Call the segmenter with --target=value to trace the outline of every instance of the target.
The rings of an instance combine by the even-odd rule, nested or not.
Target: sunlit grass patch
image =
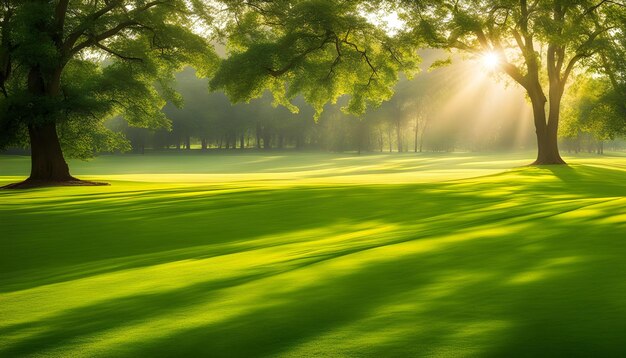
[[[109,187],[54,188],[0,192],[0,338],[0,356],[274,356],[556,356],[564,345],[584,355],[622,356],[626,351],[621,332],[626,331],[626,266],[622,265],[626,252],[626,158],[569,158],[570,167],[517,167],[504,156],[458,155],[451,156],[387,156],[295,155],[200,156],[176,158],[176,166],[159,168],[157,162],[174,164],[174,158],[105,157],[75,168],[78,176],[111,182]],[[12,165],[2,167],[3,183],[19,179]],[[137,172],[141,159],[149,174]]]

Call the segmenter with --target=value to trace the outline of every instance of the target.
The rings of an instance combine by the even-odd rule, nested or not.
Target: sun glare
[[[481,58],[482,65],[487,69],[490,70],[495,70],[498,66],[500,62],[500,58],[499,58],[498,54],[497,54],[493,52],[488,52],[484,54],[483,54]]]

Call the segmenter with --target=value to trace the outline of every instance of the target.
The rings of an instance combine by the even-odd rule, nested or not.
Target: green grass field
[[[284,357],[397,357],[626,356],[626,156],[566,157],[570,167],[521,167],[532,160],[532,154],[362,155],[270,153],[266,154],[215,154],[103,156],[89,162],[72,162],[73,173],[81,178],[111,182],[108,187],[62,187],[20,191],[0,190],[0,357],[33,356],[91,357],[192,356],[235,357],[277,356]],[[28,158],[0,156],[0,185],[18,180],[28,173]]]

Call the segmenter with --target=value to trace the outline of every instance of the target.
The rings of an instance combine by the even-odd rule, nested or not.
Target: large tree
[[[525,89],[532,105],[537,138],[538,152],[535,164],[565,164],[558,151],[557,137],[562,97],[572,73],[580,66],[588,66],[604,56],[606,66],[611,67],[611,61],[624,61],[606,58],[612,51],[612,47],[626,37],[624,24],[626,9],[623,2],[606,0],[444,0],[400,1],[401,9],[408,26],[415,36],[428,41],[432,47],[456,49],[478,55],[491,53],[498,58],[499,68]]]
[[[180,99],[172,88],[173,74],[185,64],[193,64],[206,76],[216,63],[217,57],[207,39],[196,34],[210,26],[212,10],[202,0],[4,0],[0,8],[0,88],[2,92],[0,107],[1,145],[6,145],[27,137],[31,150],[31,171],[29,179],[13,187],[59,184],[86,184],[71,176],[64,156],[57,129],[61,125],[88,130],[101,120],[115,114],[121,114],[131,123],[142,126],[166,126],[168,122],[160,110],[167,99],[180,103]]]

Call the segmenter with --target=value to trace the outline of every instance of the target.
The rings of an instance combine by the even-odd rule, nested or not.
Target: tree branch
[[[143,62],[144,60],[141,58],[123,55],[116,51],[98,42],[97,41],[94,45],[99,48],[105,51],[106,52],[111,54],[124,60],[131,60]]]
[[[108,3],[105,7],[94,13],[78,27],[78,29],[68,36],[64,44],[64,53],[67,55],[72,55],[87,47],[95,45],[95,43],[106,39],[117,34],[122,30],[138,23],[131,18],[100,34],[91,36],[91,37],[75,46],[74,45],[79,38],[84,35],[86,30],[92,25],[92,22],[98,19],[116,7],[122,4],[122,0],[115,0]],[[158,0],[147,3],[143,6],[136,8],[131,11],[133,13],[140,13],[153,7],[166,4],[168,0]]]
[[[69,53],[71,49],[77,41],[92,24],[95,21],[112,10],[117,6],[122,4],[122,0],[115,0],[107,3],[107,5],[89,16],[71,33],[67,36],[63,46],[65,53]]]
[[[296,56],[286,65],[283,68],[276,70],[269,68],[267,68],[268,73],[274,77],[278,77],[282,75],[290,70],[294,67],[301,61],[310,53],[322,48],[328,43],[329,43],[332,38],[332,32],[328,31],[322,41],[318,46],[311,47],[306,49],[300,54]]]
[[[565,84],[573,69],[577,62],[581,59],[590,56],[586,54],[576,54],[575,56],[571,58],[567,66],[561,79],[562,80],[562,84]]]
[[[65,21],[69,0],[60,0],[55,8],[55,10],[56,30],[60,38],[62,35]]]
[[[91,36],[86,40],[80,43],[70,50],[70,55],[72,55],[79,52],[83,49],[87,47],[92,46],[101,41],[109,38],[116,35],[121,31],[133,25],[137,25],[138,23],[134,21],[127,21],[119,24],[115,27],[96,35]]]

